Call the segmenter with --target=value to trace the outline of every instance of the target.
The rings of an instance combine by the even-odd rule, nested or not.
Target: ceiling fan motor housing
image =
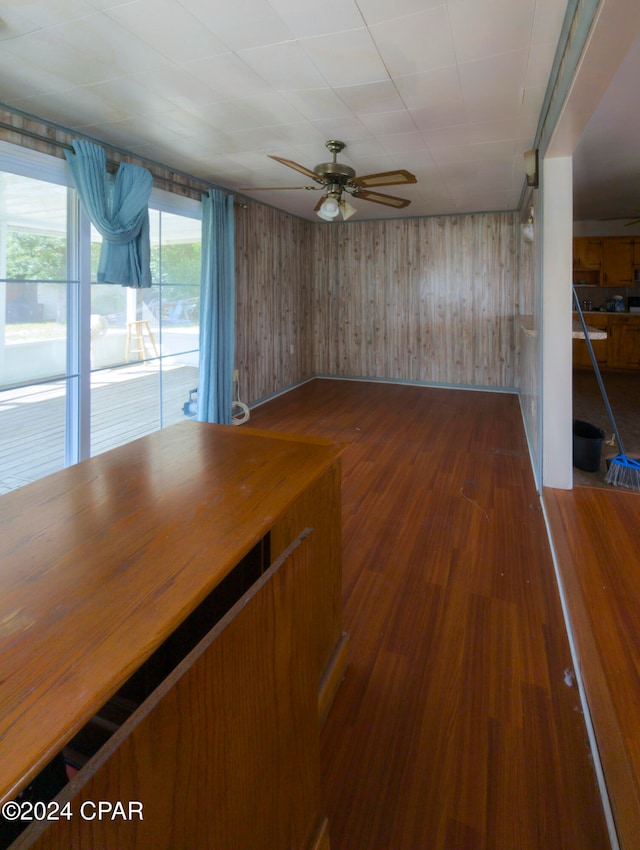
[[[331,163],[320,163],[314,167],[314,173],[320,177],[332,183],[338,183],[343,185],[354,178],[356,173],[354,169],[342,163],[333,162]]]

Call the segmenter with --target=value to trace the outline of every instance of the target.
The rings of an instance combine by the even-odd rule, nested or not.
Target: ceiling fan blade
[[[406,207],[411,203],[410,200],[382,194],[364,189],[357,191],[354,195],[354,197],[393,207],[398,209]]]
[[[273,190],[277,191],[284,190],[320,190],[322,186],[315,186],[304,185],[300,186],[284,186],[262,187],[241,187],[236,191],[269,191]]]
[[[399,169],[399,170],[370,174],[354,178],[351,182],[356,185],[363,188],[405,184],[412,184],[417,182],[417,178],[407,170]]]
[[[267,155],[271,158],[307,176],[317,182],[322,183],[323,181],[311,170],[291,160],[273,155]]]
[[[627,222],[624,226],[627,227],[635,225],[639,223],[640,223],[640,218],[637,218]]]

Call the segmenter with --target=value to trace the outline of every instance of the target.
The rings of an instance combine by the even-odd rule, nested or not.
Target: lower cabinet
[[[640,316],[627,314],[589,313],[585,315],[586,324],[594,328],[607,330],[606,340],[590,340],[599,366],[604,369],[625,370],[640,370]],[[573,368],[593,368],[586,341],[581,339],[573,339]]]
[[[18,611],[29,628],[0,630],[0,706],[0,799],[9,818],[0,819],[0,850],[263,850],[330,850],[329,834],[320,794],[319,730],[346,669],[348,637],[341,630],[341,543],[340,446],[330,441],[191,422],[176,425],[91,459],[5,496],[0,521],[0,622],[9,623]],[[35,514],[47,534],[29,534]]]
[[[55,811],[62,814],[54,824],[35,823],[13,846],[53,850],[88,847],[182,850],[274,850],[323,847],[320,838],[328,827],[321,813],[316,670],[313,628],[313,532],[306,530],[148,695],[55,800]]]
[[[640,369],[640,317],[630,316],[616,316],[609,326],[608,355],[608,365],[613,368],[628,369]]]

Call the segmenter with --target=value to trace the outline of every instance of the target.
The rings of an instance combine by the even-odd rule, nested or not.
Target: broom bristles
[[[611,459],[608,471],[605,477],[606,482],[615,486],[621,486],[640,491],[640,462],[634,459],[629,458],[625,455],[620,454]]]

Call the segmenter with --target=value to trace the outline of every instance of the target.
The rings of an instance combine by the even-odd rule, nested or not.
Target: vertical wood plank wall
[[[519,217],[515,214],[484,214],[396,220],[319,224],[299,220],[263,205],[250,203],[246,209],[239,209],[236,217],[237,363],[247,401],[255,401],[314,374],[425,381],[447,384],[514,388],[517,384]]]
[[[299,382],[312,374],[312,341],[308,329],[310,322],[311,260],[309,249],[311,223],[262,204],[247,202],[246,208],[237,207],[235,221],[236,263],[236,365],[238,369],[242,402],[252,402]]]
[[[314,284],[313,303],[314,373],[425,381],[459,385],[514,387],[516,382],[518,291],[518,220],[516,214],[479,214],[376,222],[352,222],[312,227]]]

